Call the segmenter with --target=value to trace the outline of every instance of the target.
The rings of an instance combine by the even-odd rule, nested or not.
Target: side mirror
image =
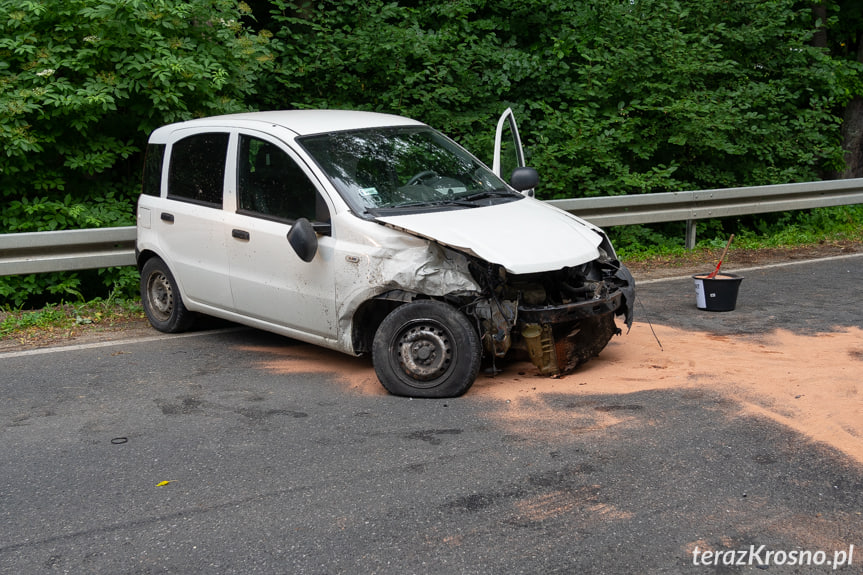
[[[314,227],[308,219],[304,218],[299,218],[294,223],[287,235],[287,239],[292,248],[301,259],[306,262],[311,262],[317,253],[318,241]]]
[[[520,167],[513,170],[510,180],[510,185],[519,192],[523,192],[535,188],[539,183],[539,177],[538,173],[534,168],[526,167]]]

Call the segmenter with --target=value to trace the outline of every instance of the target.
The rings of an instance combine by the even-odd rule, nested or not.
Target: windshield
[[[331,179],[342,196],[359,213],[379,213],[412,208],[450,209],[518,199],[524,197],[509,188],[503,181],[466,151],[439,133],[427,127],[401,127],[339,132],[302,138],[298,140]]]

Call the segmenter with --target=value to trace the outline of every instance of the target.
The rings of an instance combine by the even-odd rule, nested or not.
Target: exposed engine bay
[[[501,266],[473,260],[470,266],[471,273],[483,289],[482,296],[462,308],[464,312],[476,319],[485,352],[501,359],[512,349],[526,351],[532,362],[543,375],[554,376],[569,372],[598,354],[620,330],[614,320],[615,315],[622,315],[627,326],[631,327],[634,301],[634,280],[628,269],[602,251],[601,257],[588,263],[551,272],[519,275],[510,274]]]

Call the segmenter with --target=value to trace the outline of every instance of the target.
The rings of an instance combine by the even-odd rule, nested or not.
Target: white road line
[[[863,256],[863,253],[851,254],[821,258],[804,260],[800,260],[742,268],[734,268],[732,273],[741,273],[749,271],[777,268],[820,262],[833,261],[853,258]],[[669,281],[685,280],[692,279],[692,275],[686,275],[682,276],[678,276],[639,281],[636,277],[636,287],[643,285]]]
[[[220,329],[196,332],[191,332],[179,334],[167,334],[135,338],[122,339],[114,341],[106,341],[83,344],[41,348],[22,351],[8,352],[0,352],[0,360],[28,356],[38,355],[62,352],[83,350],[123,345],[144,343],[156,341],[223,334],[242,330],[251,329],[244,327],[233,327]]]

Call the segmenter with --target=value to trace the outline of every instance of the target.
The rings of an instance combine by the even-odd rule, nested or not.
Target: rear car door
[[[167,200],[153,218],[164,256],[187,300],[218,308],[231,308],[232,300],[228,278],[228,266],[224,230],[223,194],[226,172],[225,165],[230,136],[228,131],[198,130],[183,133],[170,145],[167,174]]]

